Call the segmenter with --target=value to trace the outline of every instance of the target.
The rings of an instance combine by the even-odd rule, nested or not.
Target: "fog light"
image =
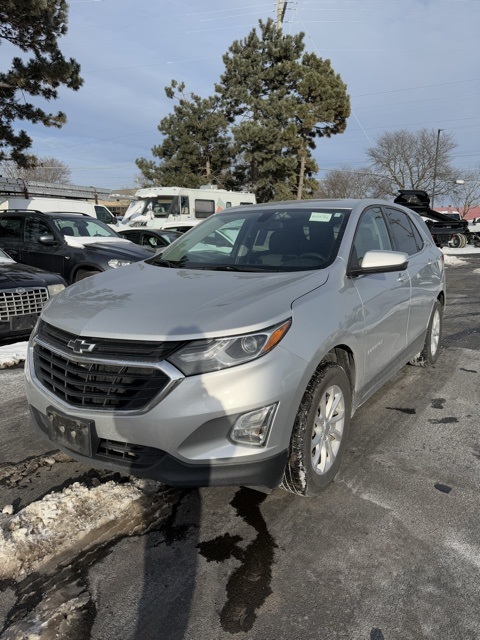
[[[263,446],[266,441],[273,419],[277,405],[275,404],[243,414],[236,421],[231,433],[231,439],[236,442],[244,444],[259,446]]]

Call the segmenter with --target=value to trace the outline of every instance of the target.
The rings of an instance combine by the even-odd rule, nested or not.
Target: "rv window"
[[[189,200],[188,196],[181,196],[181,214],[187,214],[187,216],[190,212],[189,207]]]
[[[195,218],[207,218],[215,212],[215,203],[213,200],[195,199]]]
[[[231,208],[232,204],[231,202],[226,202],[226,208]]]
[[[240,205],[250,205],[254,203],[251,202],[241,202]]]

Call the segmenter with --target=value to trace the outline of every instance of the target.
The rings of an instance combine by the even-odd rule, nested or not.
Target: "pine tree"
[[[2,0],[0,8],[0,41],[5,40],[18,47],[22,52],[32,54],[29,59],[14,57],[9,70],[0,72],[0,160],[10,159],[19,166],[28,167],[32,157],[28,152],[32,144],[31,139],[24,130],[15,131],[15,122],[21,120],[61,128],[66,121],[66,116],[63,112],[50,113],[26,100],[25,96],[38,96],[49,101],[58,98],[58,86],[63,85],[77,91],[83,82],[80,76],[80,65],[73,59],[65,59],[58,46],[57,39],[67,33],[68,6],[66,0]]]
[[[259,201],[289,197],[305,197],[312,194],[316,184],[311,178],[318,169],[311,153],[315,146],[315,138],[342,133],[345,129],[350,107],[346,86],[334,72],[329,60],[323,60],[311,53],[304,53],[304,33],[285,36],[270,18],[266,23],[259,21],[260,35],[254,29],[243,41],[235,41],[224,56],[225,70],[216,89],[222,100],[222,105],[231,124],[236,146],[237,160],[236,173],[248,178],[248,185],[256,194]]]
[[[165,88],[166,95],[170,98],[178,101],[171,114],[161,120],[158,129],[164,136],[162,143],[152,148],[152,155],[160,160],[157,162],[143,158],[137,159],[136,163],[147,183],[161,185],[171,185],[195,188],[207,183],[214,183],[222,187],[231,187],[230,166],[233,158],[231,141],[227,133],[228,123],[224,115],[220,110],[218,98],[214,96],[204,99],[193,93],[189,94],[185,93],[185,85],[173,80],[170,86]]]

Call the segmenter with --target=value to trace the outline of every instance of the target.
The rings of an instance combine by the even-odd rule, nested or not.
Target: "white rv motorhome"
[[[156,228],[162,228],[165,224],[175,222],[187,222],[193,225],[215,213],[233,206],[255,204],[256,200],[254,193],[242,192],[237,192],[220,189],[212,185],[206,185],[196,189],[176,187],[155,187],[139,189],[135,194],[135,199],[129,206],[121,223],[133,226],[146,226]]]

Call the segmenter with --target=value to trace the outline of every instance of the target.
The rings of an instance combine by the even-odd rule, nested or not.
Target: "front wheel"
[[[330,484],[339,468],[350,423],[351,409],[351,392],[350,383],[344,369],[337,364],[329,363],[319,369],[312,378],[305,392],[295,420],[290,445],[290,449],[282,486],[291,492],[306,496],[312,496],[318,494]]]

